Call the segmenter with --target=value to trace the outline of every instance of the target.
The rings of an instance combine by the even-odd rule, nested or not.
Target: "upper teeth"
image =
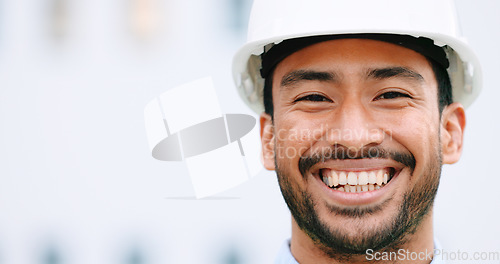
[[[321,174],[324,183],[330,187],[336,187],[340,185],[345,185],[335,189],[339,190],[353,192],[358,192],[367,191],[380,188],[383,185],[387,184],[389,178],[389,174],[388,169],[383,169],[367,171],[356,171],[358,172],[350,171],[349,172],[343,171],[337,171],[330,169],[323,169]]]

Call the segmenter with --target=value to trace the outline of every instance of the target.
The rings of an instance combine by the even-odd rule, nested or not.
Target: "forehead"
[[[293,53],[284,59],[276,66],[274,78],[278,78],[291,71],[304,68],[323,70],[332,70],[343,75],[359,74],[364,71],[378,67],[401,66],[411,69],[421,74],[424,78],[431,82],[435,80],[430,62],[424,56],[417,52],[401,46],[383,41],[366,39],[340,39],[336,40],[331,40],[313,44]]]

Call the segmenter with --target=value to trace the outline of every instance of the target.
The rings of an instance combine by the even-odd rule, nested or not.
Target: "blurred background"
[[[230,76],[232,55],[244,43],[251,0],[39,0],[0,0],[0,263],[31,264],[115,263],[120,264],[152,264],[156,263],[229,264],[271,263],[284,240],[290,236],[290,215],[282,198],[273,172],[264,171],[244,184],[213,197],[195,200],[185,163],[157,161],[151,157],[144,128],[143,109],[149,101],[172,87],[206,76],[213,77],[223,113],[252,113],[238,98]],[[467,110],[468,120],[463,157],[458,164],[444,167],[442,181],[435,208],[435,233],[445,249],[467,251],[500,251],[500,174],[497,170],[500,123],[498,76],[500,69],[500,31],[500,1],[492,0],[471,1],[459,0],[457,6],[464,34],[476,51],[483,66],[484,86],[479,99]]]

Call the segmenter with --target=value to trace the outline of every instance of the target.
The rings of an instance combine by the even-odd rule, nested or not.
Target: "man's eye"
[[[411,98],[411,96],[407,94],[398,92],[386,92],[376,98],[376,100],[383,99],[394,99],[400,97],[404,97]]]
[[[309,101],[320,102],[324,101],[327,102],[331,102],[331,100],[322,95],[318,94],[312,94],[296,99],[295,102],[302,101]]]

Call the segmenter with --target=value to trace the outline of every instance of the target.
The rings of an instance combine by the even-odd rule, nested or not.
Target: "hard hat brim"
[[[233,78],[238,89],[239,94],[243,101],[255,112],[259,114],[264,111],[263,102],[263,91],[264,79],[260,76],[261,60],[261,55],[264,51],[265,47],[279,43],[285,40],[292,39],[316,36],[347,34],[367,34],[365,33],[408,35],[415,37],[424,37],[434,40],[434,44],[445,48],[450,65],[447,70],[450,76],[453,92],[453,101],[461,103],[467,109],[477,97],[482,87],[482,71],[477,57],[464,40],[433,32],[386,31],[368,30],[361,30],[357,32],[350,31],[348,32],[318,32],[275,37],[248,43],[241,48],[236,54],[233,59]]]

